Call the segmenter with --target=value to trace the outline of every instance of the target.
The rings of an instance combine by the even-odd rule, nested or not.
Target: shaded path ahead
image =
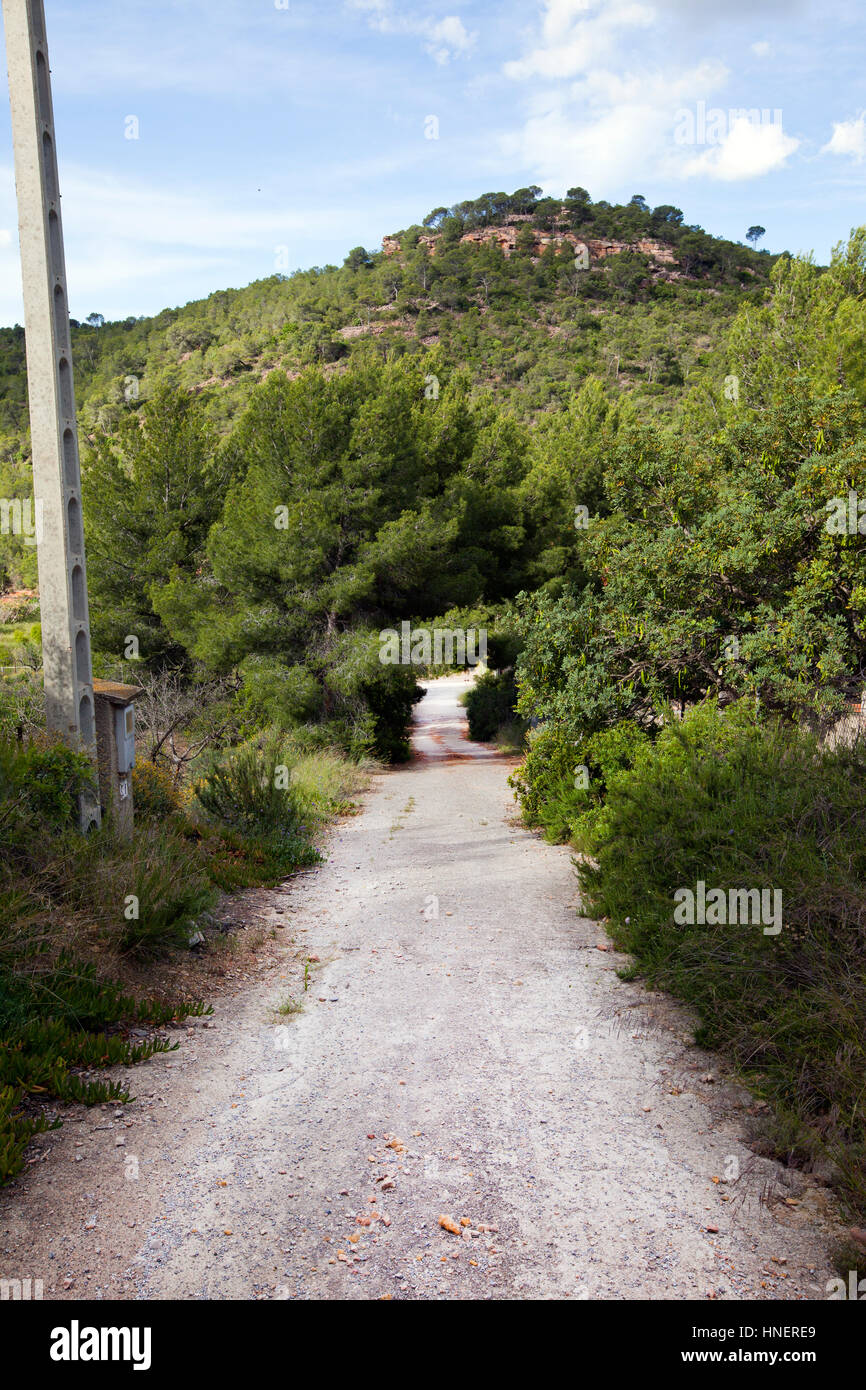
[[[473,679],[468,676],[451,676],[442,679],[420,683],[426,692],[424,699],[413,708],[413,726],[412,745],[417,758],[425,760],[438,760],[449,758],[484,760],[498,757],[495,747],[469,741],[465,714],[459,702],[459,697],[473,685]]]
[[[326,863],[271,895],[278,922],[313,961],[312,984],[296,1017],[275,1020],[272,1009],[286,997],[286,980],[262,978],[217,1005],[214,1023],[193,1028],[179,1050],[129,1073],[135,1103],[118,1115],[109,1107],[79,1116],[56,1137],[51,1157],[0,1199],[6,1263],[46,1279],[46,1296],[153,1298],[571,1298],[821,1297],[827,1277],[819,1224],[820,1188],[784,1189],[799,1205],[761,1206],[760,1185],[778,1171],[742,1146],[736,1093],[721,1085],[716,1062],[683,1042],[684,1017],[668,1002],[618,980],[599,927],[577,917],[570,851],[550,846],[517,824],[506,760],[467,742],[457,698],[465,680],[437,681],[417,713],[418,760],[376,779],[363,814],[334,829]],[[471,1223],[461,1236],[439,1227],[440,1214]],[[276,970],[290,974],[288,941]]]

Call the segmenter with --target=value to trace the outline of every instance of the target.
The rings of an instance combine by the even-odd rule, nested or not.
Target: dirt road
[[[46,1297],[235,1299],[738,1298],[821,1298],[831,1272],[825,1261],[824,1190],[753,1156],[741,1141],[745,1094],[725,1084],[718,1061],[687,1044],[688,1020],[671,1002],[619,980],[600,927],[577,917],[570,851],[550,846],[517,824],[506,761],[468,742],[457,698],[464,680],[438,681],[418,710],[417,761],[376,779],[362,815],[341,822],[330,839],[327,862],[270,896],[283,958],[187,1033],[179,1051],[129,1071],[131,1106],[76,1111],[57,1135],[41,1140],[49,1155],[0,1196],[1,1274],[44,1279]],[[313,959],[306,993],[286,962],[298,952]],[[304,1006],[295,1016],[275,1015],[289,987]],[[768,1208],[758,1197],[770,1179],[779,1195]],[[437,1224],[444,1214],[462,1235]]]

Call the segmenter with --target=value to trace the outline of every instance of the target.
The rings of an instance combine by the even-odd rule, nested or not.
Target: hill
[[[277,366],[294,375],[312,363],[337,372],[359,357],[420,352],[439,345],[448,360],[468,366],[474,381],[528,416],[564,401],[587,374],[606,376],[614,389],[634,394],[649,413],[669,412],[697,378],[702,357],[717,344],[743,299],[763,296],[775,258],[684,224],[682,211],[669,205],[651,209],[638,195],[624,207],[595,202],[581,189],[572,189],[564,200],[542,199],[536,187],[436,209],[420,224],[383,238],[382,250],[353,249],[342,267],[328,266],[271,277],[145,318],[73,323],[72,341],[82,431],[110,428],[151,393],[160,377],[207,396],[207,413],[224,432],[255,384]],[[24,331],[18,326],[0,330],[0,467],[26,453],[27,424]]]

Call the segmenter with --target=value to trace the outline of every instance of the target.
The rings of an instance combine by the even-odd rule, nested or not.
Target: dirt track
[[[179,1050],[128,1072],[132,1105],[73,1111],[62,1131],[39,1141],[47,1156],[0,1195],[0,1276],[43,1278],[46,1297],[239,1299],[518,1298],[822,1298],[827,1278],[824,1190],[753,1156],[741,1141],[745,1094],[725,1084],[717,1060],[687,1045],[687,1018],[666,1000],[619,981],[600,927],[575,915],[575,880],[568,850],[550,846],[517,824],[505,760],[467,742],[457,698],[464,681],[439,681],[419,709],[416,762],[376,779],[361,816],[341,822],[330,839],[327,862],[267,898],[280,943],[275,959],[243,991],[215,1002],[214,1021],[190,1027]],[[305,1005],[293,1018],[272,1013],[289,991]],[[298,978],[298,953],[314,959],[306,994]],[[456,1235],[438,1226],[439,1215],[472,1223]],[[778,1193],[769,1206],[758,1200],[767,1181]]]

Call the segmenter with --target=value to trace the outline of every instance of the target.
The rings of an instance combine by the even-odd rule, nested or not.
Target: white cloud
[[[866,114],[862,113],[858,118],[847,121],[833,123],[833,133],[829,142],[821,148],[821,153],[847,156],[859,163],[866,157]]]
[[[621,74],[596,70],[581,82],[561,84],[531,98],[524,127],[516,134],[504,138],[505,155],[532,169],[543,187],[562,190],[575,183],[588,187],[595,197],[626,182],[650,175],[676,177],[684,155],[670,144],[678,106],[698,91],[710,94],[726,82],[728,71],[719,63],[708,62],[678,74],[658,73]]]
[[[12,245],[13,239],[11,231],[5,228],[0,228],[0,247],[6,247]]]
[[[699,177],[730,182],[755,178],[782,167],[801,144],[774,123],[757,124],[731,113],[722,138],[698,155],[675,139],[675,129],[684,109],[695,110],[726,85],[731,74],[720,60],[675,64],[671,57],[669,19],[663,12],[664,0],[654,8],[628,0],[539,0],[539,25],[524,54],[503,65],[505,75],[515,81],[532,80],[522,129],[503,138],[504,153],[532,170],[537,182],[554,191],[579,182],[599,196],[648,180]],[[755,43],[752,51],[763,56],[771,50],[769,44]]]
[[[735,117],[723,139],[695,159],[688,161],[683,171],[686,176],[702,175],[728,182],[756,178],[783,167],[786,161],[799,147],[801,141],[785,134],[782,126],[773,122],[758,124],[745,117]]]
[[[771,44],[766,41],[759,41],[751,44],[751,51],[755,56],[763,58],[771,56],[773,50]]]
[[[563,189],[577,183],[593,188],[627,178],[630,172],[637,174],[654,144],[652,108],[635,105],[613,107],[589,123],[575,120],[568,101],[553,96],[543,104],[539,102],[513,143],[506,142],[507,151],[535,171],[535,176],[544,187]]]
[[[606,61],[614,54],[621,30],[650,27],[655,19],[655,11],[648,6],[628,0],[611,0],[600,6],[596,0],[543,0],[542,42],[523,58],[505,63],[505,75],[518,81],[534,77],[561,79],[577,76]]]
[[[424,47],[439,65],[445,65],[454,57],[468,56],[475,44],[478,35],[468,31],[459,17],[454,15],[446,16],[438,21],[424,17],[410,17],[396,13],[392,0],[348,0],[349,9],[365,14],[371,27],[384,34],[399,34],[416,36],[425,40]]]
[[[454,56],[468,55],[474,45],[477,36],[468,32],[459,17],[449,16],[432,26],[429,31],[429,41],[425,46],[428,51],[440,65],[447,63]]]

